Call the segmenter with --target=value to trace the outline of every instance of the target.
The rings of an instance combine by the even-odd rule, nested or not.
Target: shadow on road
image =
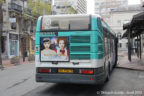
[[[45,95],[43,96],[47,95],[48,96],[48,95],[53,96],[98,96],[97,93],[99,91],[103,89],[103,86],[93,85],[89,85],[75,84],[55,84],[55,85],[49,88],[44,89],[46,90],[41,91],[40,95],[41,93],[41,96]]]
[[[143,93],[141,93],[137,95],[134,94],[136,93],[133,93],[130,95],[125,92],[132,92],[134,91],[143,92],[144,85],[144,81],[142,77],[138,77],[140,76],[144,76],[144,72],[140,71],[128,70],[127,69],[115,68],[111,74],[110,79],[110,81],[106,83],[102,86],[94,85],[74,84],[62,84],[48,83],[44,83],[40,86],[34,89],[23,95],[24,96],[144,96]],[[116,92],[115,94],[111,92]],[[101,92],[98,94],[96,93]],[[108,92],[110,93],[107,93]]]

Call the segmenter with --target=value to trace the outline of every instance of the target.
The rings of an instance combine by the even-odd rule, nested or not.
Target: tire
[[[114,69],[117,65],[117,60],[116,60],[113,67]]]
[[[106,82],[108,82],[110,78],[110,65],[108,65],[107,71]]]

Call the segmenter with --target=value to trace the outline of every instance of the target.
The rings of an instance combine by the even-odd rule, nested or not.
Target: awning
[[[123,38],[127,37],[128,31],[125,31],[122,37]]]
[[[142,13],[139,13],[133,16],[133,18],[131,22],[131,24],[136,23],[136,21],[139,22],[137,21],[144,20],[144,12],[140,12]]]
[[[140,40],[139,41],[140,45],[139,44],[140,48],[139,51],[140,49],[139,53],[136,54],[140,54],[137,56],[140,56],[141,59],[141,36],[140,36],[144,30],[144,12],[140,12],[142,13],[139,13],[133,16],[132,20],[130,21],[132,22],[123,25],[123,30],[127,29],[125,33],[124,33],[122,37],[124,38],[125,37],[129,38],[128,39],[128,57],[129,61],[131,61],[131,57],[132,53],[131,54],[132,48],[131,38],[138,37],[136,38]],[[137,46],[138,48],[138,45]]]
[[[133,16],[133,18],[131,22],[131,28],[134,30],[142,30],[140,31],[144,30],[144,12],[140,12],[142,13],[139,13]]]
[[[130,21],[129,23],[123,24],[123,30],[128,29],[126,28],[130,27]]]
[[[127,23],[123,25],[123,30],[128,29],[126,30],[130,29],[131,36],[132,38],[137,36],[141,34],[142,34],[142,33],[144,30],[144,12],[140,12],[142,13],[139,13],[133,16],[133,17],[130,23]],[[123,35],[122,37],[125,38],[123,37],[127,37],[128,31],[126,31]]]

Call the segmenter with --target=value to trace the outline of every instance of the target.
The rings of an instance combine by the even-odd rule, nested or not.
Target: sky
[[[90,14],[94,14],[94,0],[87,0],[87,13]],[[129,5],[140,4],[140,0],[128,0],[128,3]]]
[[[87,13],[90,14],[94,14],[94,0],[87,0]]]
[[[128,3],[129,5],[140,4],[140,0],[128,0]]]

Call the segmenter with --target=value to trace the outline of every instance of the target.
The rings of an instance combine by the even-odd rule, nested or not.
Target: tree
[[[75,11],[71,5],[68,10],[68,14],[76,14],[76,9]]]
[[[1,47],[2,47],[1,43],[2,39],[2,34],[3,28],[2,30],[3,26],[3,17],[2,4],[3,0],[0,0],[0,69],[3,69],[2,61],[2,57],[1,54],[2,56],[2,51]]]
[[[38,15],[38,16],[42,15],[46,15],[51,14],[51,7],[50,3],[45,1],[46,0],[27,0],[28,2],[28,9],[29,7],[32,11],[32,15],[34,16]]]

